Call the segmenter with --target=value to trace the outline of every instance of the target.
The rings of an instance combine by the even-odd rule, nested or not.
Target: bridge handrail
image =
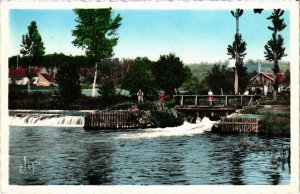
[[[206,97],[210,96],[215,97],[237,97],[235,98],[242,97],[261,97],[261,95],[198,95],[190,94],[192,95],[186,94],[176,94],[178,95],[173,95],[173,99],[175,97],[182,97],[180,96],[187,97],[197,97],[195,96],[200,97]]]

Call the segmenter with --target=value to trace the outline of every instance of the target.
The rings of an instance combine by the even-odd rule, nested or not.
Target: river
[[[39,119],[24,119],[29,123],[21,125],[20,118],[10,118],[9,155],[9,184],[14,185],[166,185],[222,185],[285,185],[290,183],[290,170],[287,159],[288,151],[290,144],[290,138],[280,137],[268,137],[252,135],[222,135],[199,129],[191,128],[191,124],[185,123],[182,127],[159,129],[143,129],[107,131],[87,131],[83,129],[78,117],[70,122],[70,117],[59,125],[53,125],[53,119],[60,117],[56,115]],[[43,120],[47,122],[52,119],[51,126],[43,126],[39,121]],[[30,121],[36,124],[30,125]],[[68,121],[71,127],[66,124]]]

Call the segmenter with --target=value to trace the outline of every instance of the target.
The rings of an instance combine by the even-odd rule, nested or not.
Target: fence
[[[105,111],[101,112],[89,113],[85,116],[85,121],[84,128],[87,129],[117,129],[130,128],[134,128],[138,127],[138,125],[136,121],[136,119],[132,113],[133,112],[125,111]]]
[[[222,117],[219,125],[220,127],[220,132],[226,132],[243,133],[259,133],[258,123],[258,119],[254,118],[230,118]]]

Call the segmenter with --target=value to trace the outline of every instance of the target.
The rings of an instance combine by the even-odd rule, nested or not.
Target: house
[[[31,83],[38,86],[44,86],[57,85],[54,83],[54,79],[52,76],[47,73],[45,69],[36,67],[35,69],[34,67],[33,78],[31,79]],[[19,68],[15,69],[9,69],[9,84],[22,85],[27,85],[29,81],[29,78],[27,77],[26,70],[25,68]]]
[[[14,69],[9,69],[9,84],[16,85],[27,85],[29,81],[29,80],[26,74],[26,70],[23,68],[18,68]]]
[[[274,89],[273,87],[274,83],[274,74],[272,73],[265,73],[261,72],[257,74],[257,75],[250,79],[248,87],[250,91],[254,93],[258,91],[260,91],[262,94],[266,92],[268,93],[272,93]],[[277,73],[277,78],[279,85],[278,92],[280,92],[285,85],[284,75],[283,73],[279,73],[278,75]]]

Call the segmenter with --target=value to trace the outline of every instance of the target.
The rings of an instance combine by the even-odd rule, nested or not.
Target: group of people
[[[144,94],[140,88],[139,90],[136,95],[137,95],[138,101],[138,103],[140,103],[144,101]],[[159,94],[159,102],[162,103],[164,102],[165,97],[165,93],[162,91],[160,91]]]

